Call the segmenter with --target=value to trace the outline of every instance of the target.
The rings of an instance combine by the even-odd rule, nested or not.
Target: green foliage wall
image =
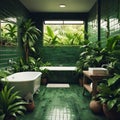
[[[79,55],[80,51],[79,46],[45,46],[47,47],[43,47],[41,48],[41,52],[42,60],[45,62],[49,62],[54,66],[58,65],[57,66],[63,65],[61,66],[75,66],[76,62],[79,58]]]

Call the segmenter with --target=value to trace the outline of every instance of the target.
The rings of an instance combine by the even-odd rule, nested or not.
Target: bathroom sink
[[[98,74],[103,75],[107,75],[108,74],[108,70],[106,68],[98,67],[92,67],[94,68],[90,67],[88,69],[89,73],[94,75]]]

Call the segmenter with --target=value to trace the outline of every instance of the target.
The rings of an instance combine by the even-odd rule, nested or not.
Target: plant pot
[[[30,101],[29,103],[25,105],[26,108],[28,112],[32,112],[34,110],[35,106],[34,101]]]
[[[89,105],[89,106],[93,113],[98,114],[99,114],[103,113],[102,108],[102,103],[101,105],[100,101],[92,100],[91,101]]]
[[[103,111],[106,117],[110,120],[120,120],[120,112],[116,112],[118,111],[114,108],[113,108],[110,110],[108,110],[108,108],[106,104],[103,104]]]
[[[47,83],[47,78],[42,78],[41,80],[41,84],[44,85],[48,84]]]
[[[82,86],[83,86],[83,82],[82,78],[79,78],[79,85]]]

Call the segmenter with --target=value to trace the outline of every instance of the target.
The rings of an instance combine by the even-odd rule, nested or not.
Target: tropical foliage
[[[36,58],[29,56],[28,58],[28,62],[26,62],[28,63],[24,62],[24,58],[21,57],[19,58],[15,61],[11,62],[10,67],[11,65],[11,72],[16,73],[14,72],[28,71],[41,71],[40,68],[40,66],[45,66],[43,65],[50,66],[51,64],[49,62],[43,63],[41,59],[41,58],[34,59]]]
[[[107,55],[108,53],[107,54],[106,49],[102,48],[100,48],[98,43],[96,42],[97,43],[87,41],[87,43],[81,46],[80,47],[80,53],[79,60],[76,62],[77,70],[79,73],[82,73],[83,70],[88,70],[89,67],[100,67],[104,64],[108,63],[109,59]]]
[[[103,104],[107,105],[108,110],[114,110],[114,112],[116,112],[120,111],[120,55],[119,57],[120,51],[120,35],[115,35],[117,36],[113,36],[107,39],[107,44],[105,50],[106,48],[106,56],[108,59],[108,61],[106,61],[106,66],[109,72],[109,76],[108,77],[110,78],[107,78],[102,81],[101,82],[98,86],[99,93],[98,93],[96,97],[99,98],[100,102]]]
[[[0,115],[4,115],[4,120],[9,120],[11,116],[17,117],[17,115],[23,115],[23,113],[26,109],[24,105],[26,104],[26,101],[25,103],[19,95],[18,96],[18,91],[14,92],[13,91],[14,87],[10,87],[9,89],[8,85],[5,85],[1,92],[0,93]]]
[[[76,63],[77,68],[80,73],[84,70],[87,70],[89,66],[90,67],[105,67],[110,71],[108,72],[112,75],[114,75],[114,73],[120,74],[120,55],[119,57],[120,51],[120,35],[116,35],[116,36],[111,37],[107,39],[107,43],[105,47],[103,48],[99,47],[99,43],[95,42],[97,43],[89,42],[88,40],[88,43],[82,46],[80,46],[80,54],[79,59]]]
[[[23,21],[22,22],[20,26],[20,28],[22,32],[21,34],[22,38],[23,45],[25,56],[25,60],[27,63],[30,55],[31,50],[32,52],[36,52],[36,51],[34,46],[39,37],[41,32],[40,31],[34,24],[31,19],[27,19],[29,20]]]
[[[2,81],[1,80],[3,78],[7,78],[5,77],[11,74],[8,70],[2,69],[1,68],[0,73],[0,91],[3,89],[4,85]]]
[[[0,39],[1,45],[5,45],[6,46],[10,45],[15,46],[17,43],[17,24],[13,23],[15,24],[8,22],[7,22],[3,24],[1,28],[1,38]]]
[[[107,44],[106,49],[109,54],[109,59],[108,68],[110,72],[110,73],[114,75],[114,73],[120,74],[120,55],[119,57],[120,53],[120,35],[118,35],[110,37],[107,41]]]
[[[115,108],[116,111],[120,111],[120,96],[119,98],[120,94],[120,75],[118,74],[114,74],[114,76],[108,79],[102,83],[98,86],[99,92],[97,96],[98,99],[99,97],[100,102],[104,104],[107,104],[108,109],[111,110],[113,108]]]
[[[80,45],[84,40],[84,26],[82,25],[44,25],[44,39],[43,41],[44,45]]]

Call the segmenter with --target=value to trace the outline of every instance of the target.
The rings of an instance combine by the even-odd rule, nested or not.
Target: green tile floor
[[[105,120],[107,119],[103,116],[105,115],[96,115],[89,109],[90,95],[88,94],[85,96],[82,95],[83,88],[77,85],[70,85],[70,88],[46,88],[46,86],[42,86],[41,84],[39,92],[35,95],[34,94],[35,108],[33,112],[31,112],[25,113],[25,115],[21,117],[18,118],[18,120]]]

